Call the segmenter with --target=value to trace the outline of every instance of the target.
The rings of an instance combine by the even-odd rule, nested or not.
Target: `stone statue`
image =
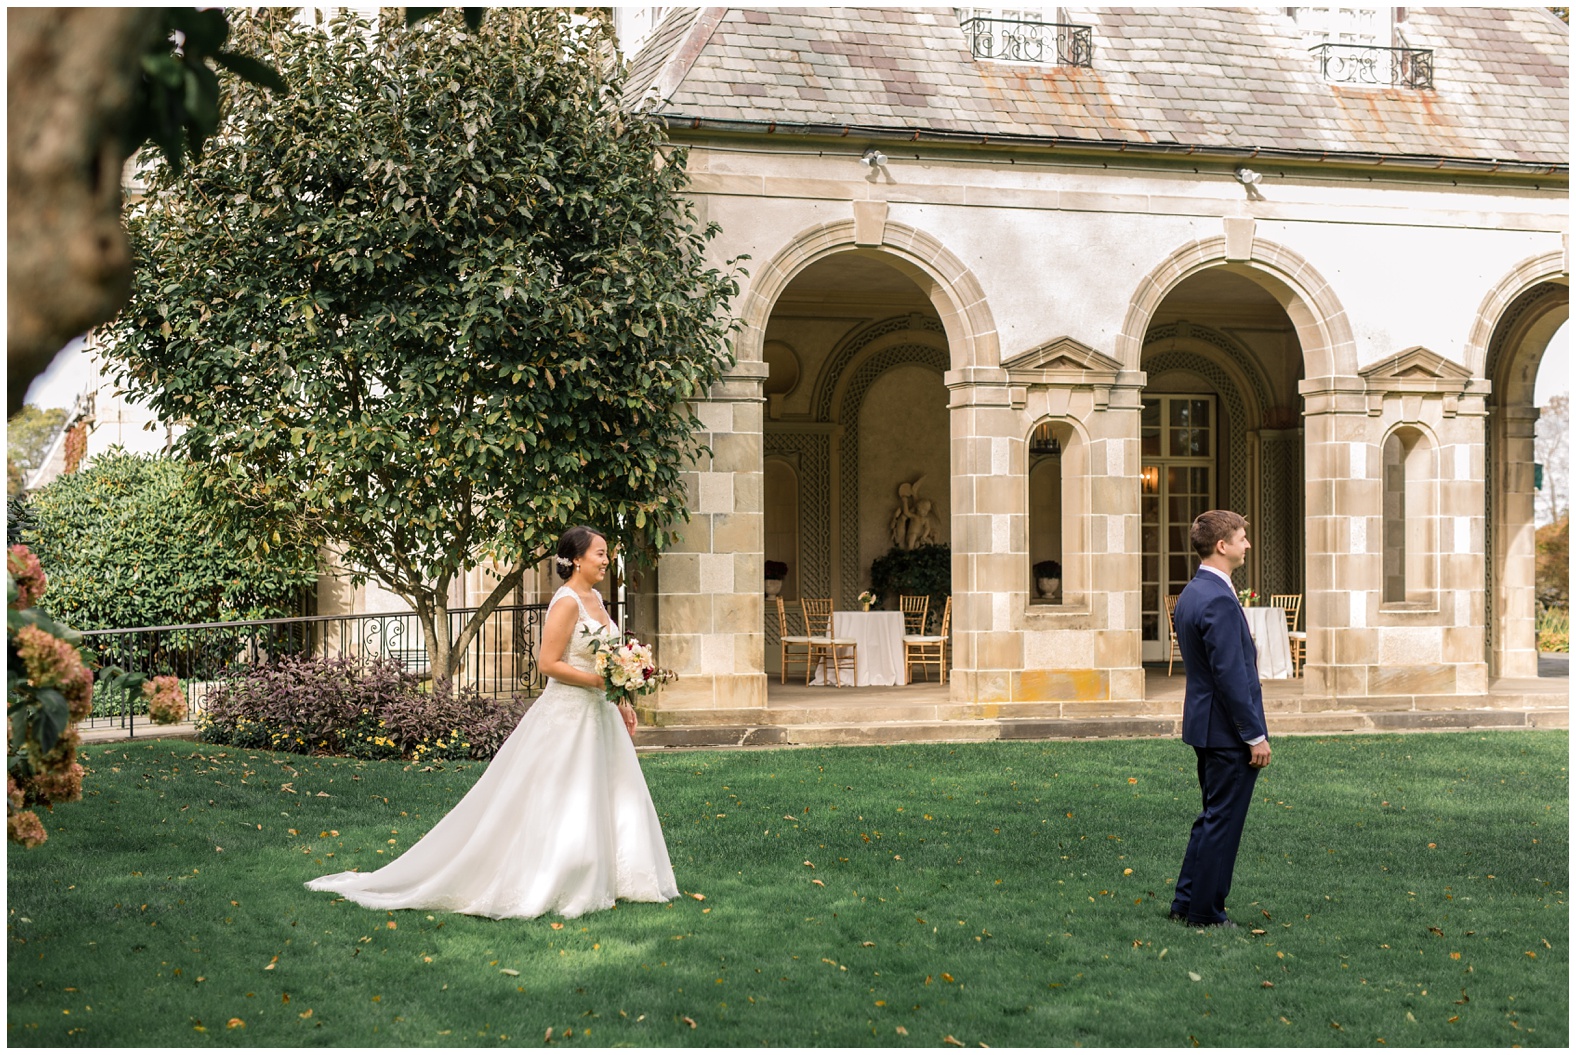
[[[889,533],[894,548],[909,548],[906,542],[909,530],[909,525],[915,514],[911,503],[924,476],[911,483],[905,482],[898,487],[899,504],[892,516],[889,526]]]
[[[939,525],[937,519],[931,512],[933,505],[931,500],[918,498],[920,486],[925,477],[922,475],[911,483],[901,483],[898,489],[899,504],[892,516],[889,526],[889,532],[894,548],[911,550],[925,544],[935,542]]]
[[[915,514],[909,520],[905,549],[913,550],[922,545],[936,543],[937,518],[931,513],[934,504],[928,499],[918,500]]]

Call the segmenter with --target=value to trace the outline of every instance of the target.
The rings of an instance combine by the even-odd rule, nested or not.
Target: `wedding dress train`
[[[679,894],[658,818],[630,739],[617,709],[601,691],[551,680],[466,796],[406,853],[374,872],[343,872],[307,882],[308,889],[335,892],[369,908],[440,910],[495,918],[539,916],[552,911],[566,918],[612,907],[615,901],[668,901]],[[567,585],[554,594],[553,603],[568,595],[580,609],[565,660],[579,671],[595,672],[589,644],[601,627]]]

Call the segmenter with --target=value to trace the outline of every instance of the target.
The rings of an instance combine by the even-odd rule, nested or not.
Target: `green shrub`
[[[1538,647],[1539,652],[1569,652],[1569,610],[1564,608],[1540,608],[1536,623]]]
[[[301,592],[317,582],[315,550],[292,545],[261,517],[251,539],[222,534],[194,499],[193,468],[170,457],[138,456],[114,448],[80,472],[64,475],[29,496],[21,533],[40,560],[49,578],[47,607],[52,614],[79,629],[104,629],[288,616],[296,613]],[[266,543],[266,557],[262,543],[252,552],[247,541]]]
[[[882,608],[895,608],[900,595],[930,595],[928,622],[932,630],[938,627],[943,607],[951,591],[951,548],[945,544],[929,544],[909,550],[894,547],[884,556],[874,561],[871,567],[871,587],[878,596]]]

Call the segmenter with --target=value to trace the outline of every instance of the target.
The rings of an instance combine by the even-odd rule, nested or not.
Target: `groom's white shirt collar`
[[[1219,577],[1229,586],[1235,591],[1235,587],[1229,575],[1210,565],[1204,564],[1200,564],[1200,570],[1209,572]]]

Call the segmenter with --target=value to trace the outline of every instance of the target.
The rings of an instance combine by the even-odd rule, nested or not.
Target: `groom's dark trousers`
[[[1226,921],[1225,900],[1231,886],[1234,865],[1258,770],[1250,766],[1249,740],[1267,735],[1254,643],[1235,591],[1225,579],[1202,567],[1184,589],[1176,605],[1174,624],[1186,671],[1182,739],[1195,748],[1202,802],[1175,886],[1171,912],[1194,925],[1209,925]]]

